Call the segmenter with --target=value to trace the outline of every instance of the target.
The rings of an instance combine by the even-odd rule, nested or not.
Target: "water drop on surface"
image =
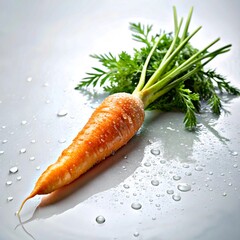
[[[32,77],[28,77],[27,80],[27,82],[31,82],[32,81]]]
[[[8,197],[7,200],[9,202],[11,202],[13,199],[13,197]]]
[[[225,192],[221,195],[225,197],[226,195],[227,197],[227,193]]]
[[[21,181],[22,177],[20,176],[18,176],[17,179],[17,181]]]
[[[60,143],[65,143],[66,141],[66,139],[65,138],[61,138],[57,141]]]
[[[27,121],[26,120],[22,120],[21,123],[21,125],[26,125],[27,123]]]
[[[34,161],[35,159],[35,157],[33,156],[29,158],[30,161]]]
[[[193,174],[190,172],[185,172],[186,177],[187,176],[191,176]]]
[[[237,156],[238,154],[238,152],[234,151],[232,152],[231,153],[232,156]]]
[[[173,176],[173,180],[177,181],[181,179],[181,176],[175,175]]]
[[[148,162],[146,162],[145,161],[144,166],[149,167],[152,165]]]
[[[132,203],[131,206],[134,210],[138,210],[142,208],[142,205],[140,203],[134,202],[136,203]]]
[[[165,191],[168,193],[166,194],[172,195],[170,194],[174,194],[174,190],[168,189],[170,190]]]
[[[177,194],[173,194],[175,195],[172,195],[172,199],[175,201],[180,201],[181,200],[181,196]]]
[[[131,187],[129,185],[125,184],[122,186],[126,189],[129,189]]]
[[[183,192],[186,192],[191,190],[191,185],[190,185],[186,183],[181,183],[177,186],[178,190],[179,190]]]
[[[96,221],[98,224],[102,224],[106,221],[104,217],[101,215],[100,215],[96,217]]]
[[[160,160],[161,165],[162,164],[165,164],[166,162],[166,160]]]
[[[238,168],[238,164],[234,164],[233,166],[234,168]]]
[[[157,180],[152,180],[151,183],[153,186],[158,186],[159,185],[159,181]]]
[[[62,109],[58,111],[57,116],[59,117],[63,117],[67,115],[68,114],[67,110],[63,109]]]
[[[40,166],[38,166],[37,165],[36,170],[40,170]]]
[[[12,185],[12,181],[7,181],[6,184],[8,186]]]
[[[3,155],[4,153],[4,151],[2,150],[0,150],[0,155]]]
[[[18,172],[18,166],[17,168],[16,166],[11,168],[10,167],[9,172],[13,174],[17,172]]]
[[[136,232],[132,235],[135,237],[139,237],[140,234],[137,232]]]
[[[197,171],[202,171],[203,169],[204,168],[200,166],[196,166],[195,169]]]
[[[32,144],[36,143],[36,141],[37,140],[33,139],[31,141]]]
[[[152,153],[155,157],[156,156],[160,154],[160,150],[158,149],[151,149],[150,153],[151,151],[151,155]]]
[[[2,144],[4,144],[8,142],[8,140],[4,139],[3,141],[2,139]]]
[[[185,163],[183,163],[182,166],[184,168],[189,168],[190,167],[189,164]]]
[[[20,154],[26,153],[26,148],[22,148],[21,150],[20,148],[20,152],[19,150]]]

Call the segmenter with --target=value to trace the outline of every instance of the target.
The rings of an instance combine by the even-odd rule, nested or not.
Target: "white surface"
[[[135,43],[131,41],[128,23],[132,21],[146,23],[154,23],[154,27],[168,30],[172,29],[172,5],[177,6],[179,16],[186,16],[190,7],[195,6],[191,29],[199,25],[204,27],[197,36],[196,43],[199,47],[220,36],[223,44],[232,43],[233,47],[231,52],[221,57],[212,64],[221,73],[227,76],[229,81],[239,87],[240,67],[239,1],[142,1],[81,1],[0,1],[0,34],[1,38],[0,53],[0,175],[1,188],[0,209],[1,222],[0,227],[0,239],[32,239],[21,227],[15,214],[21,202],[31,191],[37,178],[50,163],[54,162],[63,149],[68,145],[104,96],[92,96],[75,91],[74,87],[95,62],[89,58],[89,54],[95,53],[118,52],[132,49]],[[58,199],[45,198],[45,205],[35,209],[40,200],[36,198],[28,202],[21,213],[25,230],[36,239],[72,239],[115,239],[214,240],[227,239],[236,240],[240,238],[240,161],[239,98],[226,99],[225,107],[231,113],[217,118],[206,112],[199,116],[199,129],[196,133],[186,132],[182,125],[183,115],[176,113],[147,113],[145,124],[137,136],[125,147],[58,194]],[[192,189],[187,192],[180,192],[177,187],[179,183],[188,183]],[[174,201],[167,190],[172,190],[181,196],[181,201]],[[96,219],[100,214],[107,220],[102,224],[97,224]],[[137,211],[131,207],[132,203],[140,203],[143,207]],[[18,166],[18,173],[9,174],[9,168]],[[156,156],[150,153],[153,148],[160,149],[160,154]],[[61,110],[67,111],[67,115],[62,117],[56,115]],[[153,186],[151,180],[159,180],[159,185]],[[180,176],[181,180],[173,180],[174,176]],[[7,201],[7,197],[13,197],[12,201]],[[12,185],[6,185],[7,181],[11,181]]]

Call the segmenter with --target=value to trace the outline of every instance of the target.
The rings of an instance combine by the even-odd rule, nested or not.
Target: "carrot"
[[[117,93],[107,97],[94,112],[86,124],[69,146],[62,153],[56,162],[48,167],[38,179],[33,190],[27,198],[22,203],[18,212],[19,214],[26,201],[37,195],[48,194],[72,182],[98,163],[126,144],[135,134],[142,124],[144,120],[144,107],[143,103],[139,97],[126,93]]]
[[[197,121],[195,113],[199,111],[202,99],[207,100],[214,113],[220,115],[221,103],[220,99],[215,90],[216,83],[220,92],[225,91],[234,95],[240,95],[240,90],[231,86],[222,76],[212,71],[204,71],[204,67],[217,56],[230,51],[231,43],[210,52],[209,49],[221,39],[216,39],[200,50],[193,48],[189,42],[202,27],[199,27],[189,34],[188,31],[193,9],[190,9],[182,34],[180,35],[183,19],[178,20],[175,6],[173,10],[174,22],[174,35],[165,33],[147,38],[153,26],[145,28],[140,24],[130,24],[134,39],[147,45],[140,52],[134,49],[135,54],[133,58],[125,52],[119,55],[119,61],[110,53],[106,55],[91,55],[100,61],[107,70],[93,68],[95,73],[88,73],[88,77],[78,85],[77,89],[91,85],[96,86],[97,82],[107,91],[114,94],[106,98],[94,112],[86,124],[76,137],[68,148],[64,150],[56,162],[48,167],[38,180],[32,192],[22,203],[18,212],[19,213],[27,200],[37,195],[50,193],[72,182],[96,164],[120,148],[130,140],[141,126],[144,120],[144,109],[150,109],[168,110],[177,109],[185,112],[184,122],[186,127],[190,129],[196,127]],[[142,69],[140,77],[138,69]],[[130,93],[115,93],[125,91]],[[145,59],[144,65],[141,59]]]

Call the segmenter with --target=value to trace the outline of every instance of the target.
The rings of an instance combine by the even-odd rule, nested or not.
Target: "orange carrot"
[[[70,146],[64,150],[56,162],[48,167],[39,178],[32,192],[22,203],[18,212],[19,213],[27,200],[37,195],[48,194],[72,182],[87,171],[96,164],[107,157],[127,143],[135,134],[142,124],[144,120],[144,106],[142,100],[137,96],[125,93],[117,93],[107,97],[102,103],[94,112],[86,124],[73,141]]]

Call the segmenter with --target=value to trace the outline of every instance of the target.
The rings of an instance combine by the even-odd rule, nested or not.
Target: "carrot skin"
[[[126,144],[135,134],[142,125],[144,118],[144,108],[142,100],[138,97],[127,93],[117,93],[107,97],[94,112],[84,127],[73,140],[71,144],[63,151],[56,162],[48,167],[38,179],[32,192],[23,202],[18,213],[21,210],[26,201],[36,195],[47,194],[52,192],[72,182],[98,163]]]

